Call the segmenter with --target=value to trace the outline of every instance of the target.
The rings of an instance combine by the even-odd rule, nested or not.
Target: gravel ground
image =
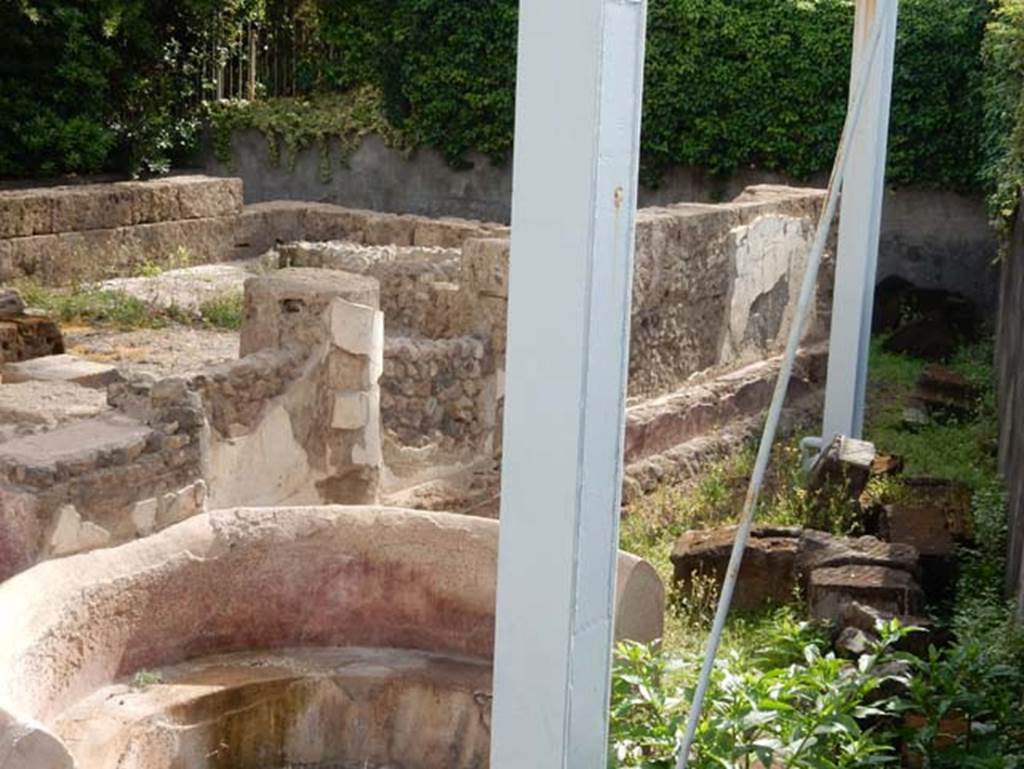
[[[117,366],[125,376],[140,372],[148,372],[160,377],[194,372],[210,365],[238,358],[239,332],[213,330],[174,325],[165,328],[124,331],[96,328],[64,328],[67,351],[91,360],[110,363]]]

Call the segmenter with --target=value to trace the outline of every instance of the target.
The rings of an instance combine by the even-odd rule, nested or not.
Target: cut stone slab
[[[912,545],[920,554],[923,588],[932,602],[941,601],[949,596],[954,584],[957,571],[956,547],[960,544],[970,543],[973,537],[971,517],[971,491],[965,484],[940,479],[908,478],[903,481],[905,491],[900,502],[885,506],[880,524],[883,537],[891,542]]]
[[[78,468],[89,468],[95,465],[97,456],[106,456],[112,462],[129,460],[141,454],[154,431],[147,426],[125,416],[109,414],[68,424],[51,431],[19,438],[0,445],[0,463],[13,483],[47,487],[52,484],[60,472],[74,474]]]
[[[5,382],[0,387],[0,444],[17,436],[54,428],[69,421],[97,416],[108,409],[105,393],[100,390],[82,387],[68,382],[31,382],[12,384]]]
[[[904,409],[903,420],[910,425],[924,425],[935,421],[942,422],[952,418],[966,418],[977,412],[980,389],[964,377],[953,371],[938,365],[930,365],[925,368],[918,379]]]
[[[5,364],[2,371],[4,382],[15,383],[36,381],[49,382],[59,381],[72,383],[85,387],[102,388],[121,379],[119,372],[114,366],[83,359],[70,354],[62,354],[43,357],[17,363]]]
[[[790,602],[796,585],[794,568],[799,547],[800,529],[759,527],[753,530],[743,560],[732,605],[739,610],[752,610]],[[674,572],[674,580],[681,591],[688,592],[693,589],[694,576],[714,579],[719,586],[724,579],[736,534],[736,526],[705,531],[692,531],[684,533],[677,541],[671,556]]]
[[[808,596],[811,614],[814,618],[827,621],[837,626],[841,625],[845,605],[854,602],[864,603],[880,611],[898,615],[910,615],[918,613],[923,605],[924,596],[916,580],[908,572],[881,566],[852,565],[848,566],[821,568],[812,570],[808,584]]]
[[[21,314],[19,315],[0,316],[0,363],[18,362],[40,357],[60,354],[65,351],[64,341],[58,324],[46,316],[38,314]]]
[[[915,547],[907,544],[886,542],[871,536],[852,538],[837,537],[821,531],[805,530],[801,534],[796,566],[797,572],[805,581],[814,570],[821,568],[829,568],[845,566],[879,566],[903,571],[916,577],[919,570],[919,555]]]
[[[10,288],[5,289],[0,289],[0,318],[20,315],[24,314],[26,308],[25,304],[17,290]]]
[[[934,621],[926,617],[907,615],[896,615],[881,611],[871,606],[857,602],[853,602],[844,606],[842,610],[841,623],[845,629],[850,628],[858,630],[872,638],[878,638],[878,624],[897,619],[903,627],[913,627],[919,629],[904,637],[897,645],[899,649],[926,659],[930,645],[940,648],[948,645],[952,640],[951,630],[939,627]]]
[[[900,502],[887,506],[885,534],[889,541],[913,544],[922,555],[945,555],[950,553],[956,542],[967,543],[973,539],[973,529],[971,515],[971,492],[967,484],[943,479],[921,478],[907,478],[902,481],[905,488],[904,498]]]
[[[845,436],[837,436],[821,454],[812,469],[808,481],[808,490],[815,492],[827,487],[838,487],[846,484],[850,499],[857,499],[863,491],[870,477],[873,462],[876,456],[875,446],[870,442],[853,439]]]

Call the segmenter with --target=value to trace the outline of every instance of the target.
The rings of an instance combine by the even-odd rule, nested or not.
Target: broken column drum
[[[368,507],[226,509],[197,516],[140,541],[39,564],[0,585],[0,748],[3,769],[379,769],[482,769],[488,761],[498,523],[468,516]],[[620,552],[616,610],[616,636],[649,643],[662,634],[663,587],[651,565]]]

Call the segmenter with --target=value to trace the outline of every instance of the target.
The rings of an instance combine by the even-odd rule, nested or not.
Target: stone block
[[[925,425],[935,421],[944,422],[951,418],[956,419],[968,418],[977,412],[981,394],[979,388],[964,377],[946,368],[936,365],[929,365],[922,371],[906,404],[903,417],[904,421],[912,425]]]
[[[0,317],[0,363],[14,363],[44,356],[61,355],[65,350],[63,338],[59,325],[54,321],[42,315],[32,314],[22,314]]]
[[[811,614],[814,618],[840,625],[846,604],[857,602],[869,605],[879,611],[899,615],[917,614],[923,606],[924,596],[920,587],[912,575],[905,571],[879,566],[852,565],[836,567],[818,568],[811,572],[808,584],[808,597]]]
[[[413,217],[409,217],[387,214],[369,214],[365,220],[364,235],[365,243],[369,245],[385,245],[408,246],[412,245],[417,220]]]
[[[870,536],[855,538],[837,537],[824,532],[806,529],[801,534],[796,569],[804,582],[815,569],[848,566],[879,566],[899,570],[915,576],[919,573],[919,555],[915,547],[906,544],[885,542]]]
[[[457,248],[461,247],[468,239],[486,237],[491,233],[488,228],[481,226],[479,222],[456,219],[431,219],[424,218],[416,220],[412,245],[428,247]]]
[[[47,197],[33,194],[32,191],[0,191],[0,238],[17,238],[52,232],[53,218],[51,201]]]
[[[52,193],[51,199],[52,211],[52,232],[58,233],[115,228],[131,225],[133,221],[134,194],[130,185],[118,184],[105,184],[103,185],[87,185],[56,188]]]
[[[365,307],[364,315],[372,315],[379,303],[379,288],[376,279],[351,273],[313,268],[285,268],[267,275],[251,278],[245,282],[244,316],[241,330],[240,355],[244,357],[264,349],[296,344],[304,348],[327,341],[334,327],[331,306],[336,300]]]
[[[644,643],[650,643],[663,637],[665,606],[665,588],[655,569],[646,561],[627,553],[620,553],[617,574],[615,624],[615,640],[634,640]]]
[[[962,483],[941,479],[919,478],[903,478],[904,491],[899,502],[887,506],[883,522],[883,536],[891,542],[908,544],[916,548],[922,556],[946,556],[952,554],[957,543],[969,543],[973,537],[971,510],[971,493],[969,487]]]
[[[63,743],[40,723],[32,720],[20,721],[0,708],[0,765],[6,769],[75,769],[75,762]]]
[[[772,605],[780,605],[791,601],[796,586],[795,567],[799,546],[800,529],[757,527],[752,532],[743,560],[733,601],[734,607],[741,610],[753,610]],[[690,591],[695,576],[713,579],[719,585],[723,582],[735,538],[736,526],[704,531],[685,532],[676,542],[671,557],[675,581],[681,591]]]
[[[490,297],[508,298],[508,284],[510,253],[510,240],[495,238],[465,240],[461,264],[461,282],[464,288],[470,292]]]
[[[151,533],[155,530],[156,526],[158,507],[158,499],[154,497],[137,502],[132,509],[131,516],[131,520],[139,535],[145,536]]]
[[[109,544],[111,540],[110,533],[102,527],[90,521],[83,520],[74,505],[63,505],[58,512],[48,542],[48,551],[51,556],[62,556],[90,550]]]
[[[11,383],[16,383],[33,381],[56,382],[68,382],[91,388],[104,388],[109,384],[120,380],[120,375],[116,367],[87,360],[68,354],[61,354],[42,357],[15,363],[5,364],[2,369],[4,381]]]
[[[181,176],[166,180],[166,184],[176,192],[181,219],[196,219],[237,215],[241,212],[243,203],[242,180],[235,178],[214,178],[198,176]]]
[[[369,407],[370,403],[368,394],[364,392],[348,392],[338,394],[335,398],[332,416],[332,427],[336,429],[347,430],[361,429],[367,425],[370,418]]]
[[[383,349],[383,314],[372,307],[342,300],[336,300],[331,307],[331,331],[333,343],[342,350],[352,354],[372,357]]]
[[[17,290],[9,288],[5,289],[0,288],[0,318],[12,316],[18,316],[24,314],[26,308],[25,304]]]
[[[826,449],[821,453],[811,471],[807,486],[812,493],[828,487],[836,488],[845,485],[849,498],[855,500],[860,497],[869,480],[876,450],[872,443],[843,436],[836,436]]]

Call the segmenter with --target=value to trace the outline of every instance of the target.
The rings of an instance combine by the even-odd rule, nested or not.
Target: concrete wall
[[[235,134],[233,162],[229,167],[210,158],[204,163],[207,174],[241,176],[247,203],[284,199],[330,202],[351,207],[432,216],[458,216],[497,222],[509,221],[511,190],[511,167],[495,166],[482,156],[470,156],[471,169],[453,170],[435,150],[420,149],[411,157],[387,147],[379,137],[369,137],[344,164],[335,150],[333,178],[325,184],[321,179],[319,150],[314,147],[299,153],[293,170],[283,163],[277,167],[268,162],[265,138],[254,130]],[[896,273],[921,286],[945,288],[963,292],[984,307],[993,307],[997,293],[998,269],[992,265],[997,250],[981,197],[913,187],[888,190],[885,201],[879,279]],[[641,188],[639,202],[642,207],[682,202],[719,202],[732,199],[753,183],[792,184],[794,180],[764,171],[741,171],[723,179],[694,168],[671,169],[657,189]],[[825,178],[797,182],[809,186],[824,186]]]
[[[1017,587],[1021,616],[1024,617],[1024,571],[1021,567],[1024,560],[1024,209],[1019,215],[1010,252],[1002,267],[1002,274],[997,349],[1001,465],[1009,486],[1009,515],[1011,539],[1010,566],[1009,572],[1011,587]]]

